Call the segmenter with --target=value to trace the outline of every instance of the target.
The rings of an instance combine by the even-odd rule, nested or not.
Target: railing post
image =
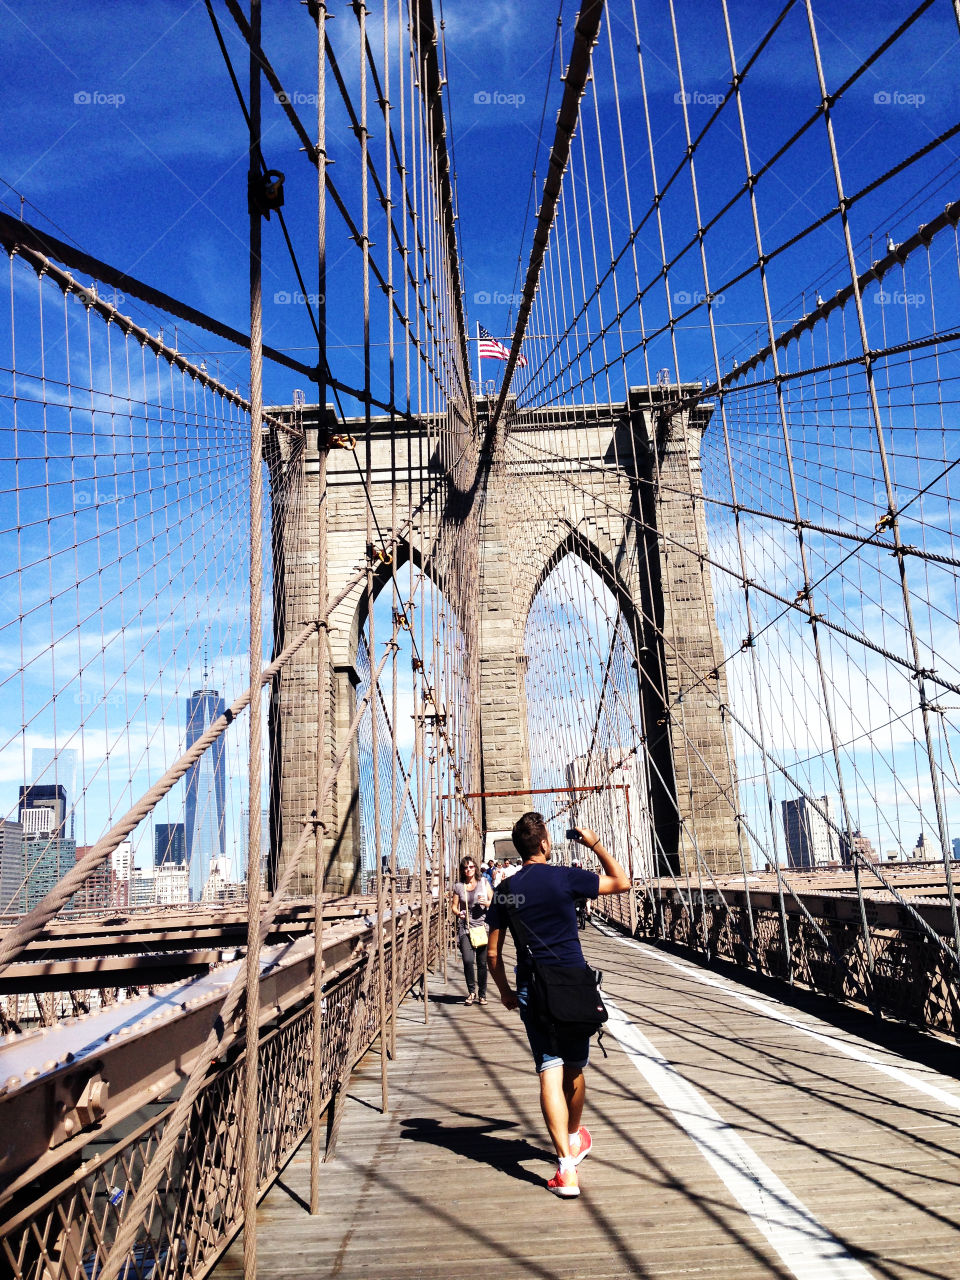
[[[427,878],[423,796],[424,792],[424,776],[423,759],[424,747],[422,698],[415,681],[414,725],[415,729],[415,753],[418,795],[417,816],[418,825],[417,840],[420,886],[422,927],[421,960],[423,1011],[424,1024],[428,1023],[428,978],[430,907],[432,900],[432,887]]]
[[[635,937],[637,932],[637,922],[636,895],[634,881],[635,872],[633,852],[633,841],[630,808],[630,784],[624,783],[624,790],[626,817],[627,844],[628,856],[628,872],[630,883],[628,903],[628,920],[631,938]]]

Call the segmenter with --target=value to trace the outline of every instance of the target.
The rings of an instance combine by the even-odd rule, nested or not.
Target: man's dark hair
[[[512,840],[521,857],[525,861],[539,852],[540,844],[548,835],[547,827],[542,814],[533,810],[521,816],[512,829]]]

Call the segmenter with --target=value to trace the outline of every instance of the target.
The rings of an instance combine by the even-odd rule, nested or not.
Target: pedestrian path
[[[486,1007],[464,1005],[465,988],[454,956],[445,982],[432,978],[426,1027],[421,1003],[410,998],[399,1013],[397,1059],[389,1064],[390,1112],[380,1114],[380,1058],[369,1053],[352,1078],[335,1160],[321,1169],[321,1213],[308,1216],[309,1144],[297,1154],[261,1206],[258,1222],[258,1275],[268,1280],[310,1276],[387,1280],[496,1280],[698,1276],[716,1280],[797,1276],[805,1280],[861,1280],[865,1277],[955,1278],[960,1272],[960,1081],[657,949],[593,928],[585,935],[587,953],[602,969],[611,1011],[605,1058],[594,1050],[588,1073],[587,1122],[595,1148],[581,1167],[581,1198],[559,1201],[543,1188],[555,1166],[538,1107],[537,1084],[519,1021],[492,996]],[[218,1278],[243,1273],[239,1241],[217,1267]]]

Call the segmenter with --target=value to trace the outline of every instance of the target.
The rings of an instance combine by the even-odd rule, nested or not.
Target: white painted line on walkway
[[[784,1263],[799,1280],[869,1280],[871,1273],[849,1254],[841,1242],[829,1232],[692,1085],[672,1065],[604,992],[604,1000],[611,1015],[605,1029],[617,1039],[634,1065],[665,1104]]]
[[[716,978],[696,966],[676,959],[651,946],[644,946],[635,940],[626,938],[605,926],[595,924],[600,932],[626,946],[637,949],[705,985],[717,988],[763,1015],[788,1025],[830,1048],[864,1064],[889,1077],[934,1099],[952,1110],[960,1111],[960,1097],[931,1083],[903,1068],[883,1062],[851,1042],[813,1029],[787,1012],[785,1007],[774,999],[761,999],[745,993],[731,983]],[[931,1068],[930,1074],[947,1080]]]

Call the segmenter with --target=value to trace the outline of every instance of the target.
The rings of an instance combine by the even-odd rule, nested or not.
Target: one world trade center
[[[189,866],[190,899],[200,902],[213,858],[225,856],[225,766],[224,741],[221,735],[187,771],[185,818],[186,849]],[[207,688],[207,672],[205,668],[202,688],[194,691],[187,701],[186,748],[190,748],[224,711],[224,702],[217,689]]]

